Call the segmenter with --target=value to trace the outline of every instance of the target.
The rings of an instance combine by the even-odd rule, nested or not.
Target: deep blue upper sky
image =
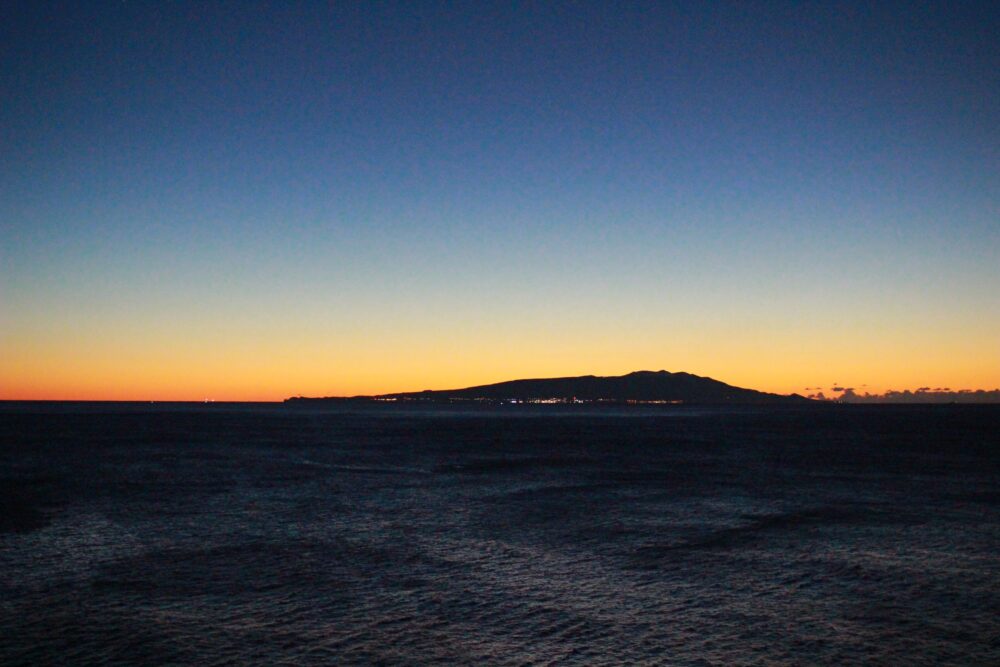
[[[177,336],[201,336],[267,355],[262,339],[305,329],[328,338],[357,326],[338,346],[355,351],[373,336],[384,351],[406,345],[385,332],[409,329],[418,342],[446,329],[473,356],[496,335],[519,336],[532,351],[520,367],[528,371],[548,350],[531,332],[576,331],[575,352],[551,367],[589,371],[615,337],[646,331],[637,348],[660,356],[643,365],[693,371],[682,352],[695,329],[716,342],[749,330],[764,345],[779,332],[834,340],[872,330],[913,335],[912,346],[946,344],[972,355],[962,378],[999,379],[1000,359],[983,349],[1000,322],[998,256],[1000,252],[1000,47],[997,3],[343,3],[27,3],[4,3],[0,17],[0,254],[7,351],[21,356],[44,329],[64,355],[113,329],[131,340],[156,337],[168,312]],[[757,383],[794,390],[798,380],[784,372]],[[810,363],[810,372],[836,375],[843,362]],[[824,352],[802,349],[803,358],[819,359]],[[890,342],[861,336],[858,345]]]

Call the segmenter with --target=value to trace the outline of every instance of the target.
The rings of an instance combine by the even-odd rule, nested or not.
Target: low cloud
[[[1000,389],[984,390],[961,389],[953,391],[948,388],[932,388],[928,386],[919,387],[915,390],[889,390],[881,394],[857,393],[854,387],[843,387],[839,386],[830,387],[829,391],[839,394],[839,396],[827,396],[821,391],[806,396],[810,399],[843,403],[1000,403]]]

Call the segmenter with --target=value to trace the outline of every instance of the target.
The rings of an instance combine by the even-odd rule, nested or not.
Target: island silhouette
[[[539,379],[521,379],[457,389],[394,393],[368,396],[338,397],[294,397],[286,399],[286,403],[338,402],[348,401],[449,403],[462,402],[545,404],[549,403],[632,404],[739,405],[794,405],[814,403],[810,399],[794,394],[786,396],[733,386],[717,380],[684,372],[638,371],[620,376],[583,376]]]

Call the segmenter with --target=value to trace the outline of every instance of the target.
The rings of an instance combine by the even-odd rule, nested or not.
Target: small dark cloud
[[[835,392],[843,392],[844,388],[839,386],[835,386],[830,388],[830,391]]]

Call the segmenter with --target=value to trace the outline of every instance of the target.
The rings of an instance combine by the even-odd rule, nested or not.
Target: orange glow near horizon
[[[738,345],[707,334],[696,336],[665,332],[662,343],[651,335],[619,346],[609,335],[566,336],[561,339],[494,336],[464,339],[458,334],[440,339],[412,332],[368,340],[297,339],[270,346],[265,339],[183,345],[165,338],[135,339],[96,336],[69,344],[52,337],[7,337],[0,365],[0,400],[278,401],[291,396],[343,396],[464,387],[516,379],[586,375],[619,375],[638,370],[686,371],[743,387],[782,394],[807,392],[806,387],[827,392],[835,385],[852,387],[859,393],[911,389],[926,386],[959,389],[995,389],[1000,377],[1000,359],[976,354],[979,345],[939,346],[936,355],[919,355],[923,342],[880,344],[872,339],[866,347],[845,341],[824,345],[820,351],[791,337],[746,337]]]

